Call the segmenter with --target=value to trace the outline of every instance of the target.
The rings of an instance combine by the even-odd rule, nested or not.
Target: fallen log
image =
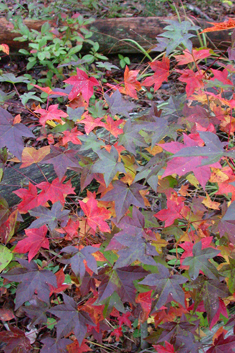
[[[137,53],[141,51],[133,43],[125,42],[125,39],[130,39],[137,42],[146,50],[147,50],[157,45],[156,36],[160,35],[167,24],[166,24],[165,20],[174,18],[149,17],[145,18],[141,17],[135,17],[131,18],[123,18],[101,19],[97,19],[87,27],[94,33],[91,39],[99,43],[100,47],[100,51],[106,54],[129,53]],[[13,32],[13,24],[4,18],[0,18],[0,44],[4,43],[9,45],[11,53],[17,52],[20,48],[28,48],[28,43],[26,42],[14,41],[14,38],[19,37],[18,33]],[[212,32],[207,33],[207,39],[208,46],[214,49],[216,47],[222,50],[227,49],[231,42],[229,31],[225,30],[226,31]],[[52,27],[55,26],[53,21],[33,20],[25,20],[24,23],[29,29],[34,29],[40,31],[41,26],[46,22],[50,23]],[[203,29],[211,26],[208,22],[202,19],[193,20],[196,26],[198,25]],[[200,46],[197,36],[192,39],[194,46]],[[89,50],[85,45],[84,49]]]

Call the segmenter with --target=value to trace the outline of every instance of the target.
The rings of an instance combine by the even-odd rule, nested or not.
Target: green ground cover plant
[[[32,51],[22,53],[28,56],[28,75],[1,74],[0,81],[11,85],[13,92],[0,92],[0,178],[4,182],[4,171],[14,163],[20,164],[20,172],[24,178],[24,168],[36,164],[44,177],[44,181],[37,183],[32,179],[17,188],[14,192],[21,200],[16,206],[10,207],[5,199],[0,198],[0,297],[3,305],[0,309],[0,347],[5,353],[28,352],[157,352],[162,353],[233,352],[235,348],[234,324],[235,318],[233,314],[235,286],[234,278],[235,264],[235,145],[234,141],[235,121],[235,29],[235,21],[231,19],[203,31],[231,30],[231,45],[225,54],[204,47],[194,49],[190,39],[202,30],[187,21],[168,21],[163,34],[157,38],[156,51],[162,52],[148,63],[143,70],[133,70],[126,65],[122,81],[107,82],[107,78],[115,67],[98,52],[99,44],[91,43],[93,51],[90,57],[80,55],[81,35],[75,33],[70,48],[66,47],[67,28],[62,29],[58,43],[46,24],[41,33],[29,33]],[[181,84],[181,92],[158,106],[153,100],[151,110],[136,117],[132,113],[137,108],[140,92],[156,92],[172,77]],[[31,74],[35,65],[43,66],[46,77],[44,81],[33,81]],[[44,164],[53,166],[57,178],[50,181],[41,169]],[[12,114],[9,110],[13,97],[21,102],[22,114]],[[25,217],[32,216],[30,224],[23,233],[18,230]],[[17,88],[20,83],[28,86],[28,92],[21,94]],[[8,56],[8,47],[2,43],[0,49]],[[210,342],[204,340],[209,331],[214,334]],[[79,180],[67,173],[71,169]],[[124,63],[125,57],[118,57]]]

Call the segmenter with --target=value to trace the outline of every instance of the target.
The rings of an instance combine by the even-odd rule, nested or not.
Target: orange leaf
[[[139,81],[136,80],[136,78],[139,72],[139,70],[129,70],[128,66],[126,66],[124,74],[124,78],[125,88],[120,90],[121,93],[128,95],[133,98],[137,99],[138,98],[136,92],[137,90],[138,92],[141,88],[141,85]]]
[[[0,46],[0,50],[7,54],[8,56],[9,54],[9,46],[6,44],[1,44]]]
[[[209,23],[214,26],[212,27],[205,28],[201,33],[209,32],[220,31],[235,28],[235,19],[231,19],[231,17],[228,21],[217,23],[211,22],[207,22]]]
[[[202,202],[206,207],[212,209],[217,210],[221,209],[219,208],[220,204],[220,203],[212,201],[209,196],[210,195],[206,194],[206,197]]]
[[[50,146],[44,146],[37,150],[33,147],[25,147],[22,154],[22,164],[20,167],[20,168],[24,168],[29,166],[35,163],[39,163],[46,155],[50,153]]]

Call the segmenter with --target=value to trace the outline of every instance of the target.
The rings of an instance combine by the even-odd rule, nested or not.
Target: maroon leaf
[[[111,268],[103,268],[95,278],[98,278],[101,282],[98,289],[99,296],[98,300],[100,302],[107,298],[111,296],[114,291],[116,291],[123,302],[129,302],[135,305],[135,298],[136,290],[133,281],[143,278],[148,272],[144,270],[139,266],[128,266],[114,270]]]
[[[24,125],[21,123],[13,124],[14,119],[11,114],[4,109],[0,107],[0,148],[5,147],[7,147],[11,153],[15,155],[21,161],[21,157],[24,146],[22,139],[23,136],[28,137],[35,138],[34,134]]]
[[[47,207],[39,206],[29,211],[29,212],[32,216],[39,217],[34,221],[32,222],[29,228],[30,229],[35,228],[39,228],[46,224],[50,230],[54,230],[58,225],[58,222],[60,222],[61,226],[66,226],[68,219],[68,214],[71,212],[68,210],[63,210],[63,208],[60,202],[59,201],[52,205],[52,207],[50,211]]]
[[[163,305],[172,300],[174,300],[179,303],[183,306],[185,306],[184,299],[184,293],[180,285],[187,282],[187,278],[186,278],[181,275],[170,275],[169,270],[164,266],[159,264],[158,266],[159,273],[153,273],[148,275],[145,279],[140,282],[140,284],[148,285],[151,287],[155,288],[158,295],[155,305],[154,310],[160,309]]]
[[[75,158],[75,156],[77,152],[73,150],[69,150],[65,151],[59,148],[57,148],[53,146],[51,146],[51,153],[46,156],[40,163],[41,164],[53,164],[56,173],[59,179],[59,181],[61,181],[66,172],[67,168],[70,167],[79,167],[78,162]]]
[[[40,353],[64,353],[68,352],[66,348],[66,346],[72,343],[73,342],[69,339],[65,338],[60,339],[56,339],[49,337],[42,339],[41,341],[44,345],[40,351]]]
[[[81,310],[79,311],[77,310],[77,306],[73,298],[63,294],[64,304],[58,305],[51,309],[50,310],[51,313],[60,318],[60,321],[56,324],[57,332],[57,338],[60,338],[69,334],[73,331],[80,345],[81,344],[86,334],[87,330],[87,325],[95,326],[89,315],[85,312]]]
[[[26,353],[31,352],[31,347],[30,340],[26,337],[25,333],[18,328],[13,326],[9,325],[9,331],[4,331],[0,332],[0,342],[4,342],[7,345],[3,347],[4,352],[7,353]]]
[[[129,113],[127,113],[135,107],[135,105],[125,100],[124,100],[119,90],[117,90],[110,96],[109,97],[107,93],[104,94],[104,97],[109,106],[110,111],[113,116],[116,114],[119,114],[129,118]]]
[[[49,283],[56,287],[57,287],[56,276],[51,271],[47,270],[39,270],[37,265],[33,262],[28,263],[27,261],[22,259],[17,259],[23,268],[16,268],[11,270],[7,272],[7,274],[0,275],[10,281],[20,282],[17,288],[16,292],[15,309],[17,309],[24,303],[32,298],[36,291],[39,299],[49,304],[49,298],[50,290]]]
[[[73,255],[68,259],[64,259],[60,260],[61,263],[65,263],[66,264],[70,263],[72,269],[76,276],[80,275],[81,280],[84,277],[85,273],[85,267],[84,260],[86,260],[88,268],[90,268],[93,272],[97,273],[97,264],[96,259],[91,255],[99,250],[91,246],[87,246],[82,249],[79,251],[76,247],[72,246],[67,246],[60,251],[63,252]]]
[[[226,338],[226,339],[224,338],[225,334],[226,333],[222,332],[217,339],[215,339],[213,346],[206,351],[206,353],[234,353],[235,345],[235,336],[233,335]]]
[[[143,199],[139,192],[140,190],[144,189],[144,186],[140,185],[141,184],[134,183],[129,186],[120,181],[114,181],[113,185],[113,189],[105,194],[105,196],[100,200],[107,201],[115,201],[115,210],[117,218],[118,223],[123,216],[124,216],[128,209],[130,205],[134,205],[138,207],[142,207],[145,208],[144,200]]]

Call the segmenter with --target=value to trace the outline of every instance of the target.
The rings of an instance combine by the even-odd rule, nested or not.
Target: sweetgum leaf
[[[92,170],[95,173],[101,173],[104,175],[104,179],[107,187],[111,182],[118,171],[124,173],[125,173],[125,169],[124,165],[120,162],[118,161],[119,157],[118,153],[115,147],[112,146],[111,149],[110,153],[104,149],[100,151],[97,151],[99,158],[93,165]]]
[[[22,82],[26,83],[30,83],[30,81],[23,76],[20,76],[16,78],[14,74],[10,73],[5,73],[7,74],[2,74],[0,78],[0,82],[8,82],[13,84]]]
[[[101,200],[106,201],[115,201],[115,210],[118,222],[125,214],[131,204],[136,206],[145,208],[144,200],[143,199],[139,192],[139,191],[144,189],[144,186],[140,185],[141,184],[134,183],[129,186],[118,180],[119,181],[114,181],[113,185],[113,189],[107,192],[104,197],[103,196]]]
[[[157,38],[160,43],[160,47],[159,45],[153,50],[159,51],[163,51],[166,47],[166,54],[167,56],[172,52],[181,44],[191,52],[192,50],[192,43],[190,39],[191,38],[196,36],[187,32],[194,30],[196,31],[201,27],[195,26],[194,26],[188,21],[184,21],[180,22],[175,20],[166,20],[165,22],[169,23],[169,25],[164,28],[164,32],[159,36]]]
[[[146,142],[145,144],[143,137],[138,133],[141,129],[141,127],[135,124],[132,124],[130,118],[126,123],[123,129],[123,133],[119,135],[119,145],[121,145],[125,147],[127,151],[128,151],[136,155],[136,150],[135,146],[147,147]]]
[[[67,168],[70,167],[76,167],[78,166],[78,162],[75,158],[77,151],[71,150],[67,150],[65,151],[60,148],[55,147],[51,145],[51,153],[46,156],[40,163],[41,164],[53,164],[54,168],[55,171],[60,181],[61,181],[66,172]]]
[[[29,263],[25,260],[19,258],[18,261],[24,268],[16,268],[11,270],[7,272],[7,274],[0,275],[10,281],[20,282],[17,288],[16,292],[15,309],[17,309],[25,302],[30,300],[33,296],[36,291],[39,299],[49,304],[49,296],[50,292],[49,283],[56,287],[57,287],[56,277],[51,271],[47,270],[39,270],[37,265],[33,262]]]
[[[129,102],[124,99],[119,91],[120,90],[116,90],[110,97],[106,92],[104,95],[104,97],[109,106],[110,111],[113,116],[114,116],[117,114],[122,115],[128,118],[129,118],[129,113],[127,113],[135,107],[135,104]]]
[[[76,247],[72,246],[67,246],[60,251],[64,252],[73,256],[69,259],[63,259],[59,261],[66,264],[70,263],[72,269],[76,276],[80,275],[80,278],[84,279],[83,278],[85,274],[85,267],[84,260],[86,260],[87,265],[93,272],[97,273],[97,264],[96,259],[91,255],[99,250],[91,246],[87,246],[82,249],[79,251]]]
[[[12,154],[16,156],[20,161],[21,159],[22,152],[24,148],[24,144],[22,140],[22,136],[27,137],[35,138],[34,134],[27,127],[21,123],[12,124],[14,119],[11,114],[4,109],[0,107],[0,148],[5,147],[7,147]]]
[[[3,351],[6,353],[27,353],[31,352],[31,347],[30,340],[26,337],[25,332],[16,327],[9,325],[9,331],[4,331],[0,332],[0,341],[6,343],[6,346],[3,347]]]
[[[187,278],[180,275],[170,275],[169,270],[162,265],[159,264],[158,267],[159,273],[154,273],[150,274],[143,280],[138,283],[148,285],[151,287],[155,288],[158,295],[155,305],[154,310],[159,310],[163,305],[172,300],[174,300],[179,303],[183,306],[185,306],[184,299],[184,293],[180,285],[187,282]],[[170,300],[167,299],[170,295]]]
[[[116,239],[120,244],[126,247],[118,252],[119,257],[114,267],[115,269],[118,268],[127,266],[133,263],[137,260],[145,264],[154,266],[157,264],[151,256],[157,256],[158,254],[153,246],[145,242],[144,238],[142,236],[141,232],[139,233],[137,229],[137,234],[133,233],[129,234],[125,234],[119,235]]]
[[[163,330],[159,338],[158,338],[157,342],[162,342],[174,340],[174,342],[182,335],[187,335],[189,331],[190,332],[195,335],[195,332],[198,328],[199,324],[199,320],[195,321],[188,321],[184,314],[180,317],[180,321],[174,322],[167,322],[163,324],[159,325],[159,327],[163,329]]]
[[[98,302],[101,302],[112,295],[116,291],[123,302],[127,302],[131,303],[135,306],[135,300],[136,290],[133,281],[143,278],[148,272],[139,266],[126,266],[128,267],[119,268],[115,270],[112,268],[107,267],[100,270],[98,275],[94,276],[101,282],[98,288]]]
[[[200,156],[204,156],[208,158],[202,161],[202,165],[212,164],[218,162],[221,158],[224,155],[228,155],[229,152],[232,156],[232,152],[235,152],[235,151],[228,152],[223,149],[223,143],[220,141],[218,136],[211,132],[207,131],[201,131],[203,132],[199,132],[200,136],[203,140],[205,142],[206,146],[202,147],[196,146],[184,148],[179,151],[175,153],[173,157],[185,157]]]
[[[27,316],[31,319],[33,324],[35,325],[44,324],[47,322],[47,316],[46,314],[49,309],[49,305],[46,303],[37,298],[35,299],[30,300],[30,305],[25,307],[24,308],[24,312],[25,310]]]
[[[209,278],[212,279],[216,279],[218,276],[218,272],[216,268],[213,264],[208,261],[208,259],[211,259],[220,253],[220,251],[215,249],[211,248],[202,249],[202,242],[200,241],[194,245],[193,248],[193,256],[188,257],[183,261],[183,265],[188,265],[189,267],[189,275],[192,279],[196,279],[198,277],[200,270]]]
[[[62,210],[62,206],[60,202],[59,201],[52,205],[52,207],[50,211],[47,207],[39,206],[29,211],[30,214],[35,217],[39,217],[34,221],[33,221],[28,229],[36,228],[40,228],[42,226],[46,224],[51,231],[57,227],[58,227],[58,222],[60,222],[62,226],[65,226],[68,220],[68,214],[71,212],[68,210]]]
[[[213,344],[214,345],[205,352],[208,353],[234,353],[235,345],[235,337],[234,335],[228,336],[230,337],[224,338],[225,334],[223,331],[219,336],[219,337],[214,340]]]
[[[82,310],[78,311],[77,309],[77,305],[73,298],[63,294],[64,304],[58,305],[51,309],[50,308],[50,312],[54,315],[60,318],[60,321],[56,324],[57,332],[57,339],[68,335],[72,330],[80,345],[81,344],[86,334],[87,330],[87,325],[95,326],[93,322],[88,314]]]
[[[65,338],[60,339],[50,338],[52,337],[48,337],[43,339],[40,341],[44,344],[41,350],[40,349],[40,353],[63,353],[67,352],[66,346],[72,343],[73,341],[69,339]]]
[[[204,284],[200,293],[202,299],[205,307],[209,324],[211,324],[212,321],[216,314],[218,313],[220,306],[219,298],[226,298],[229,294],[229,292],[225,284],[222,283],[217,280],[205,280]]]
[[[92,150],[95,152],[99,151],[102,145],[103,147],[105,144],[102,140],[98,139],[96,135],[95,134],[91,132],[89,135],[84,135],[79,137],[79,138],[83,143],[83,145],[81,146],[79,151],[86,151],[91,149]]]

